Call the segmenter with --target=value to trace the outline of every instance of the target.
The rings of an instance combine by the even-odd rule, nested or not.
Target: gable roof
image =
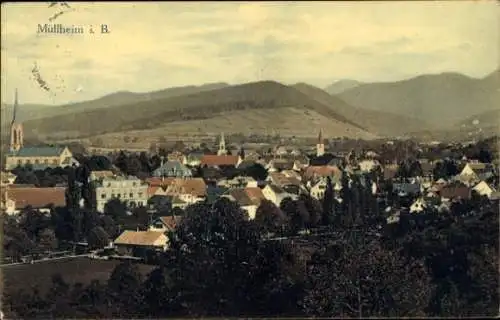
[[[66,206],[65,192],[66,188],[62,187],[45,188],[29,187],[22,187],[20,188],[7,188],[7,194],[8,198],[15,201],[15,205],[17,209],[21,209],[30,206],[34,208],[44,208],[52,204],[55,206]]]
[[[175,229],[178,224],[182,220],[182,216],[162,216],[158,218],[168,229],[173,230]]]
[[[334,176],[339,177],[342,173],[342,171],[336,166],[310,166],[305,169],[304,175],[306,178],[321,177]]]
[[[201,159],[201,165],[214,166],[235,166],[238,164],[239,158],[238,156],[228,155],[204,155]]]
[[[199,197],[203,197],[207,194],[205,181],[201,178],[189,178],[185,179],[179,178],[174,178],[174,179],[167,189],[167,193],[169,193],[172,195],[179,190],[184,194],[190,194]]]
[[[260,188],[256,187],[249,187],[245,188],[236,188],[228,190],[228,195],[232,197],[236,202],[242,206],[247,206],[254,205],[258,206],[261,202],[265,198]]]
[[[65,147],[59,147],[43,146],[41,147],[23,147],[17,151],[11,152],[8,153],[8,155],[20,157],[51,157],[60,156],[63,151],[64,151]]]
[[[279,186],[292,185],[301,185],[300,181],[297,177],[287,176],[285,174],[276,172],[271,172],[270,174],[269,172],[269,177],[272,181],[275,184]]]
[[[114,244],[132,245],[152,246],[160,237],[164,236],[164,232],[150,231],[137,231],[125,230],[119,237],[115,239]]]

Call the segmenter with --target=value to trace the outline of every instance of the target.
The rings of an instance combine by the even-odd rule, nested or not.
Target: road
[[[38,263],[45,262],[47,262],[57,260],[67,259],[74,258],[83,257],[87,257],[91,255],[89,254],[83,254],[81,255],[72,255],[60,257],[50,258],[41,259],[37,260],[32,260],[32,261],[28,263],[22,262],[15,263],[5,264],[0,265],[0,268],[4,268],[5,267],[21,265]]]

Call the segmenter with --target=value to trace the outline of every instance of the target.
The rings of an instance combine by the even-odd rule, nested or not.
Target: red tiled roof
[[[49,206],[51,203],[55,206],[66,206],[65,193],[65,187],[43,188],[30,187],[28,188],[7,188],[7,194],[8,198],[14,201],[16,205],[16,209],[26,208],[24,207],[30,206],[34,208],[43,208]]]
[[[205,181],[201,178],[174,178],[167,191],[171,195],[186,194],[190,194],[198,197],[202,197],[206,196],[206,186]]]
[[[337,175],[341,173],[340,169],[336,166],[310,166],[306,168],[305,172],[305,176],[309,178],[316,176],[326,177],[327,176]]]
[[[162,179],[162,177],[149,177],[151,178],[146,178],[145,181],[150,187],[154,187],[167,186],[172,183],[172,181],[176,178],[170,177],[166,177]]]
[[[181,221],[182,217],[183,216],[161,216],[163,217],[159,217],[159,218],[161,221],[168,229],[173,230],[176,228],[177,224]]]
[[[225,155],[204,155],[201,160],[201,165],[214,166],[236,166],[239,160],[239,156]]]
[[[247,195],[251,200],[252,202],[258,204],[256,205],[260,205],[260,202],[265,198],[263,194],[261,189],[258,187],[248,187],[244,189]]]

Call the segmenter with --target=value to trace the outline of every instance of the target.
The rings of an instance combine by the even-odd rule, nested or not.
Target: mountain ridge
[[[455,72],[447,72],[430,75],[422,75],[408,79],[394,82],[365,83],[336,95],[341,99],[356,107],[410,116],[427,121],[435,125],[451,127],[455,123],[476,113],[495,109],[500,98],[498,71],[494,72],[482,78],[474,78]]]

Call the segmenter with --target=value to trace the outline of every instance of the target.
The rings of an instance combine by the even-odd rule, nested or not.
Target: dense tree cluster
[[[488,202],[467,202],[453,206],[451,213],[444,215],[430,211],[414,216],[402,216],[400,223],[381,226],[366,216],[371,210],[361,210],[356,203],[364,200],[361,189],[345,196],[334,212],[326,204],[304,197],[297,200],[286,199],[280,208],[266,201],[261,204],[255,220],[248,220],[247,213],[234,203],[223,198],[212,204],[201,203],[188,207],[183,220],[176,230],[169,234],[171,248],[161,258],[160,264],[149,275],[142,275],[135,264],[128,262],[118,265],[107,282],[69,285],[64,277],[54,276],[52,289],[44,294],[37,291],[10,293],[6,296],[7,311],[19,317],[34,315],[48,317],[91,317],[114,318],[137,317],[298,316],[343,317],[373,317],[474,316],[496,315],[498,306],[498,207]],[[269,233],[330,224],[336,229],[336,234],[292,244],[291,240],[276,241],[268,238]],[[22,237],[27,242],[43,237],[43,246],[51,246],[51,236],[26,222]],[[96,238],[95,242],[104,241],[107,228],[100,226],[89,230],[89,237]],[[337,215],[354,215],[349,219],[338,219]],[[326,210],[332,216],[315,214]]]

